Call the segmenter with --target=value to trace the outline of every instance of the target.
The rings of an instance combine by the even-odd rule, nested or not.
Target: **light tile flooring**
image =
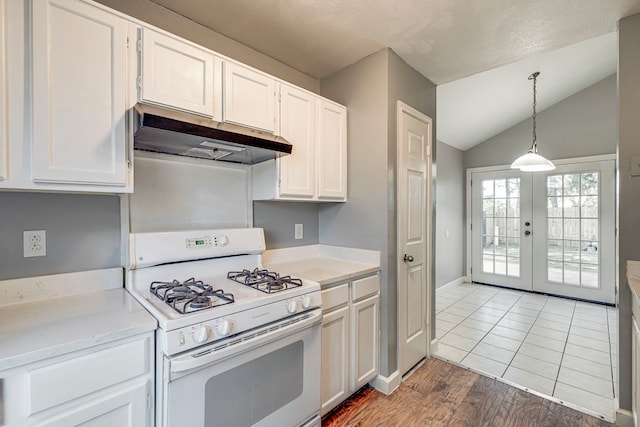
[[[582,408],[611,422],[615,419],[615,396],[617,392],[617,308],[484,285],[464,283],[443,288],[436,291],[436,334],[439,339],[436,356],[483,373],[500,378],[547,396],[552,396],[575,408]]]

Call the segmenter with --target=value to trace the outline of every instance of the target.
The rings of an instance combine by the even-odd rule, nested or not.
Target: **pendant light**
[[[532,117],[533,125],[533,135],[531,147],[527,153],[519,157],[511,164],[511,168],[529,172],[546,171],[555,169],[555,165],[550,161],[538,154],[536,128],[536,82],[540,72],[535,72],[528,77],[529,80],[533,80],[533,113]]]

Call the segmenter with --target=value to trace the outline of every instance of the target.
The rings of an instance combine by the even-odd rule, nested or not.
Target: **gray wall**
[[[318,214],[318,207],[316,203],[293,202],[265,202],[253,202],[253,225],[264,229],[267,248],[272,249],[307,245],[311,245],[319,243]],[[295,224],[303,224],[303,239],[294,240],[294,228]]]
[[[234,59],[313,92],[318,93],[319,87],[318,80],[244,45],[173,12],[149,0],[97,0],[97,2],[128,15],[184,38],[226,56]],[[215,3],[211,2],[211,7],[215,9]]]
[[[612,75],[539,113],[537,121],[537,131],[538,147],[541,154],[550,159],[557,159],[615,153],[617,134],[617,109],[616,76]],[[532,119],[527,119],[492,138],[464,152],[464,168],[512,164],[513,160],[526,152],[530,148],[532,137]]]
[[[630,163],[632,156],[640,156],[640,122],[639,118],[640,106],[640,51],[637,44],[640,39],[640,14],[619,20],[618,89],[619,127],[618,156],[619,170],[618,174],[619,184],[618,216],[619,236],[619,333],[619,402],[621,408],[631,410],[632,391],[631,386],[631,340],[632,326],[630,301],[631,295],[626,279],[626,260],[640,260],[640,210],[640,177],[630,177]]]
[[[437,226],[434,230],[436,240],[435,249],[436,266],[435,270],[436,274],[435,287],[437,288],[464,276],[464,259],[465,205],[464,195],[465,183],[465,171],[463,165],[463,152],[442,142],[437,141],[437,167],[438,167],[436,200],[437,212]]]
[[[423,112],[435,120],[435,86],[406,64],[390,50],[384,49],[356,63],[321,81],[321,94],[348,106],[348,202],[344,204],[324,205],[319,206],[319,234],[321,243],[377,250],[381,252],[381,326],[380,373],[386,377],[398,369],[397,344],[396,228],[395,208],[396,104],[397,98]]]
[[[112,195],[55,194],[40,193],[0,192],[0,280],[117,267],[121,265],[120,250],[120,197]],[[46,257],[23,258],[23,230],[46,230]]]
[[[391,328],[389,324],[395,324],[395,319],[390,320],[390,309],[395,314],[396,308],[389,302],[388,263],[387,257],[389,205],[388,194],[388,166],[387,153],[388,117],[387,110],[388,50],[381,50],[321,81],[321,93],[348,107],[348,203],[319,206],[319,234],[321,243],[381,251],[381,334],[380,367],[381,374],[387,376],[397,368],[396,352],[392,350],[396,343],[389,338],[390,331],[395,335],[396,328]]]

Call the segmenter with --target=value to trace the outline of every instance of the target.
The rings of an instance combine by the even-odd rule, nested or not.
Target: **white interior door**
[[[531,175],[513,170],[503,170],[499,171],[472,173],[472,276],[474,281],[532,291],[531,261],[532,251],[531,231],[532,215],[532,196]]]
[[[429,184],[431,179],[431,142],[432,124],[431,119],[398,101],[398,177],[397,186],[398,244],[398,308],[400,347],[400,368],[403,375],[427,355],[428,336],[427,317],[427,294],[430,267],[428,247],[430,236],[428,213],[430,202]]]
[[[600,302],[615,303],[615,190],[614,179],[615,165],[613,160],[559,164],[554,171],[543,173],[531,173],[509,170],[472,173],[471,200],[472,228],[471,233],[472,281]]]

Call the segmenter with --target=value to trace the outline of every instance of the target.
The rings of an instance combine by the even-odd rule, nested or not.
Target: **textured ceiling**
[[[223,1],[201,0],[152,0],[158,4],[318,79],[324,78],[382,48],[390,47],[417,71],[439,85],[488,71],[615,31],[618,19],[640,12],[640,0],[337,0],[243,0]],[[455,140],[444,141],[460,148],[470,143],[458,144]],[[439,123],[438,137],[444,125]]]

